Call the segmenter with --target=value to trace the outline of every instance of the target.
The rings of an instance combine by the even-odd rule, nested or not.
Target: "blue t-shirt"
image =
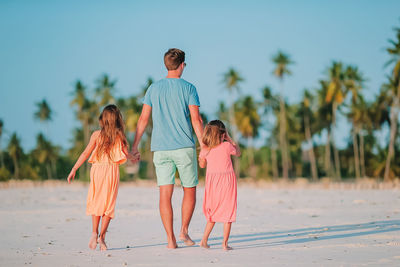
[[[151,151],[159,151],[172,150],[189,147],[194,147],[195,143],[194,141],[189,108],[189,105],[193,105],[200,106],[198,95],[195,86],[183,79],[171,78],[165,78],[152,84],[148,89],[143,99],[143,103],[152,107],[152,111],[153,127],[151,141]]]

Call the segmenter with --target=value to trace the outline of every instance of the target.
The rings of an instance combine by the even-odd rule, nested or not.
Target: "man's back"
[[[194,147],[193,131],[190,118],[189,105],[193,105],[200,106],[198,95],[195,87],[191,84],[183,79],[171,78],[165,78],[151,85],[147,91],[142,103],[152,106],[153,128],[151,146],[151,151],[157,151],[172,150],[189,147]]]

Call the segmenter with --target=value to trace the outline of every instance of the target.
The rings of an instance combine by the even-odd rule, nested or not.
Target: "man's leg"
[[[160,194],[159,204],[160,214],[165,230],[167,234],[168,246],[166,247],[173,249],[177,247],[176,241],[173,228],[173,211],[171,201],[172,196],[174,188],[174,185],[170,184],[169,185],[165,185],[159,186]]]
[[[182,224],[179,239],[184,241],[187,246],[191,246],[195,244],[191,239],[188,234],[189,223],[190,223],[192,217],[196,202],[196,187],[198,183],[197,165],[197,161],[196,150],[193,148],[186,148],[177,150],[174,154],[174,161],[179,172],[179,174],[184,193],[184,196],[182,202]]]
[[[186,245],[191,246],[195,244],[191,239],[188,234],[188,228],[192,217],[196,202],[196,187],[183,187],[184,195],[182,203],[182,224],[180,234],[180,240],[184,241]]]

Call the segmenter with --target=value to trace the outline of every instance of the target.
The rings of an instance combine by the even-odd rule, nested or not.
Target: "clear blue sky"
[[[139,93],[148,76],[159,79],[165,76],[162,58],[167,48],[178,47],[186,52],[187,67],[183,77],[197,86],[203,111],[213,118],[219,101],[227,99],[221,83],[222,75],[229,67],[235,67],[246,80],[242,85],[242,93],[261,98],[261,88],[268,84],[278,93],[277,82],[271,73],[273,68],[271,57],[279,48],[292,56],[296,64],[292,66],[293,75],[286,80],[286,95],[290,102],[298,101],[304,88],[315,88],[331,60],[340,60],[345,63],[357,65],[367,78],[365,93],[370,99],[376,93],[389,70],[382,68],[388,57],[383,49],[388,46],[387,40],[394,37],[393,26],[400,26],[400,1],[242,1],[49,1],[27,1],[0,0],[0,118],[4,120],[6,133],[3,148],[12,132],[17,132],[25,149],[34,148],[37,133],[46,128],[33,119],[36,103],[46,97],[54,112],[54,118],[48,127],[51,140],[65,148],[69,147],[73,128],[79,124],[74,118],[74,113],[69,105],[74,81],[80,79],[91,88],[100,74],[107,73],[117,80],[117,96],[127,96]],[[342,122],[343,127],[338,138],[341,145],[345,142],[349,128]]]

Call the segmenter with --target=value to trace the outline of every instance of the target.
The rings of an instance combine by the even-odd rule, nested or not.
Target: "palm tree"
[[[344,76],[345,74],[345,83],[346,91],[352,93],[351,102],[351,111],[350,113],[352,121],[353,129],[352,128],[353,148],[354,156],[355,170],[356,178],[360,178],[360,154],[357,135],[359,137],[362,125],[359,121],[361,119],[360,112],[362,110],[357,110],[358,106],[358,101],[363,101],[360,93],[363,87],[363,83],[365,80],[363,77],[362,73],[359,72],[357,67],[353,66],[348,66],[345,71]]]
[[[289,153],[287,145],[287,139],[286,134],[287,134],[286,116],[284,98],[284,86],[283,81],[286,76],[291,75],[291,71],[288,68],[289,65],[293,64],[293,62],[288,55],[280,51],[279,50],[277,54],[273,56],[272,61],[276,64],[273,74],[279,79],[280,83],[280,135],[280,143],[282,156],[283,178],[287,179],[289,176]]]
[[[354,165],[356,178],[360,178],[360,168],[362,164],[361,159],[364,156],[361,156],[361,151],[364,149],[360,147],[364,145],[363,143],[361,131],[363,127],[363,122],[362,122],[366,103],[362,96],[358,96],[358,101],[351,103],[350,108],[348,113],[346,114],[348,118],[352,123],[352,132],[351,130],[353,143]],[[358,138],[360,138],[360,145],[358,145]]]
[[[144,97],[145,94],[148,88],[154,83],[154,79],[152,77],[148,77],[145,83],[142,87],[142,90],[140,95],[138,96],[140,97]]]
[[[394,65],[391,78],[392,82],[393,96],[393,102],[391,106],[390,113],[390,122],[391,120],[390,129],[390,138],[387,157],[386,162],[384,176],[384,180],[389,180],[390,168],[391,161],[394,156],[394,145],[395,141],[398,122],[398,117],[400,105],[400,28],[395,28],[397,40],[388,40],[392,45],[392,47],[387,48],[387,51],[392,58],[386,63],[386,66],[390,65]]]
[[[3,128],[4,124],[2,119],[0,119],[0,156],[1,168],[4,168],[5,167],[4,162],[3,154],[2,149],[2,140]]]
[[[40,164],[44,164],[46,167],[48,179],[54,178],[52,172],[51,165],[56,161],[57,157],[57,149],[47,140],[46,139],[42,133],[39,133],[37,137],[37,144],[35,149],[34,149],[33,153]]]
[[[99,106],[104,106],[115,102],[114,96],[116,80],[111,80],[109,76],[105,74],[99,78],[96,82],[97,86],[95,90],[95,95],[101,100],[97,101]]]
[[[257,111],[257,105],[251,96],[245,96],[235,103],[235,119],[237,127],[242,136],[247,139],[247,147],[249,158],[249,163],[250,169],[254,169],[254,153],[252,145],[253,139],[258,136],[258,130],[260,126],[260,117]]]
[[[88,144],[90,136],[90,131],[94,123],[96,122],[99,111],[98,105],[93,101],[89,100],[86,95],[87,95],[87,91],[86,86],[83,85],[81,81],[78,80],[75,84],[75,88],[73,92],[74,97],[70,103],[71,106],[76,106],[77,108],[76,115],[78,119],[81,123],[83,132],[83,144],[86,145]],[[82,168],[81,172],[88,176],[89,167],[87,162]],[[84,146],[83,147],[79,150],[83,150]]]
[[[155,169],[153,164],[152,163],[151,143],[151,139],[153,126],[152,118],[151,116],[148,123],[148,127],[146,127],[145,134],[146,132],[146,137],[144,147],[145,147],[144,158],[146,159],[147,163],[146,176],[149,178],[154,178],[155,176]],[[153,84],[154,80],[150,77],[149,76],[145,83],[142,87],[142,91],[140,97],[144,96],[146,93],[149,87]]]
[[[36,113],[34,113],[34,118],[40,121],[41,122],[46,124],[46,131],[48,135],[49,133],[47,122],[51,121],[52,119],[52,111],[50,107],[45,99],[44,99],[40,102],[36,103],[36,105],[38,109]],[[51,168],[52,168],[54,173],[56,174],[57,170],[56,169],[56,162],[54,159],[51,164]]]
[[[361,177],[366,177],[365,156],[365,151],[364,132],[367,131],[367,133],[373,131],[373,124],[372,119],[374,116],[371,111],[373,110],[371,103],[365,102],[362,97],[361,99],[362,99],[356,108],[359,114],[359,119],[360,127],[361,131],[359,132],[360,144],[359,148],[360,152]]]
[[[52,120],[52,111],[45,98],[41,102],[37,102],[36,105],[38,109],[34,114],[34,118],[46,124],[47,124],[47,122]],[[48,130],[47,131],[48,133]]]
[[[128,108],[125,112],[125,119],[126,127],[127,131],[131,134],[133,134],[136,129],[137,123],[139,119],[140,115],[140,110],[137,109],[137,106],[139,106],[139,104],[136,97],[130,97],[127,102],[128,102]]]
[[[13,133],[9,142],[8,147],[8,151],[12,159],[14,167],[14,177],[15,179],[19,179],[20,178],[20,174],[19,161],[21,158],[23,154],[23,151],[21,147],[19,138],[17,137],[16,133]]]
[[[307,90],[306,89],[303,93],[303,98],[300,107],[300,115],[302,115],[303,125],[304,130],[305,138],[308,144],[308,150],[311,168],[312,178],[314,181],[318,180],[318,172],[317,167],[312,138],[311,122],[310,120],[313,116],[312,105],[313,99],[313,95]]]
[[[333,175],[333,171],[331,161],[331,146],[330,139],[331,141],[332,123],[332,103],[326,103],[326,97],[328,89],[328,83],[325,81],[320,81],[320,88],[317,92],[318,96],[318,102],[317,117],[316,121],[317,123],[316,127],[316,131],[320,133],[325,129],[327,134],[326,140],[325,147],[324,165],[325,175],[332,177]]]
[[[262,91],[263,95],[263,104],[264,112],[263,112],[265,116],[269,116],[271,113],[275,115],[279,113],[279,97],[272,94],[270,87],[266,86]],[[278,163],[277,154],[277,135],[274,130],[274,126],[268,128],[267,130],[271,133],[267,140],[266,144],[270,144],[271,161],[272,171],[272,176],[275,178],[279,177]],[[275,125],[279,125],[277,121]]]
[[[294,175],[298,177],[303,175],[303,165],[302,161],[303,157],[303,153],[302,144],[304,143],[304,139],[303,120],[301,116],[298,116],[301,108],[301,105],[295,103],[290,105],[285,102],[286,108],[285,107],[286,113],[287,120],[286,118],[287,128],[287,140],[289,155],[289,166],[292,166],[291,169]]]
[[[338,106],[342,103],[345,97],[345,88],[344,86],[345,82],[345,78],[343,70],[343,66],[341,62],[336,62],[334,61],[328,71],[329,78],[328,83],[328,90],[326,96],[326,103],[332,103],[332,123],[331,140],[332,146],[334,150],[334,157],[336,173],[336,178],[341,180],[340,162],[339,153],[335,145],[334,132],[336,125],[336,119]]]
[[[239,93],[240,89],[239,83],[240,84],[243,80],[243,79],[237,71],[232,68],[230,68],[227,72],[223,74],[223,82],[229,94],[229,109],[228,114],[229,124],[228,129],[232,130],[231,131],[232,136],[234,140],[237,140],[236,123],[234,113],[234,103],[233,96],[234,98],[234,93]],[[240,171],[239,161],[238,157],[234,157],[234,167],[236,176],[239,177]]]
[[[225,103],[221,101],[218,105],[218,109],[216,113],[216,117],[217,116],[219,120],[226,122],[230,121],[229,120],[229,114],[228,116],[229,111],[228,111]]]

